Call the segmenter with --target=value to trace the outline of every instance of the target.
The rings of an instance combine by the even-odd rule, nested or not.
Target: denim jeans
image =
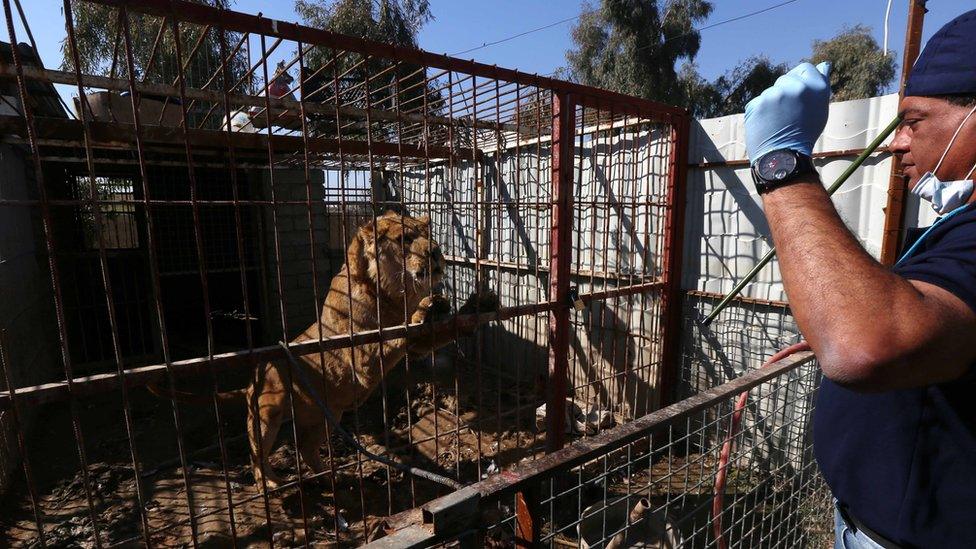
[[[883,549],[883,547],[872,540],[862,531],[854,529],[845,522],[840,512],[835,499],[834,504],[835,538],[834,549]]]

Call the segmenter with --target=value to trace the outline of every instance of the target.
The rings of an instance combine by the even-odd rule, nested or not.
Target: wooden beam
[[[400,121],[417,124],[425,124],[424,115],[410,112],[398,113],[382,109],[366,109],[329,103],[307,101],[304,105],[305,112],[324,115],[333,120],[337,113],[342,117],[364,120],[394,122]],[[274,98],[236,93],[228,93],[227,98],[231,105],[265,108],[268,102],[272,108],[288,110],[296,114],[301,112],[302,102],[292,99]],[[428,115],[425,120],[428,125],[448,125],[493,130],[513,131],[517,129],[516,124]],[[26,79],[55,84],[77,85],[79,76],[72,72],[47,69],[24,65],[23,72]],[[130,84],[124,79],[83,74],[79,77],[84,87],[116,91],[128,91]],[[175,98],[180,98],[180,88],[171,85],[138,81],[135,87],[139,93]],[[186,87],[184,93],[186,99],[222,103],[224,98],[222,91]],[[17,78],[13,65],[0,65],[0,78]]]
[[[364,155],[371,151],[374,155],[413,158],[449,158],[452,151],[449,147],[429,145],[401,144],[374,141],[370,143],[358,140],[311,137],[304,139],[299,136],[273,135],[269,137],[265,134],[196,129],[186,131],[186,138],[194,148],[224,150],[232,147],[238,150],[267,151],[269,138],[274,150],[279,153],[294,153],[303,151],[307,140],[310,154],[335,154]],[[135,141],[135,126],[130,124],[92,121],[90,125],[93,145],[110,147],[131,146]],[[37,138],[41,140],[82,142],[84,138],[83,124],[77,120],[46,118],[38,118],[36,122],[37,128]],[[142,138],[145,144],[180,146],[184,145],[184,133],[181,128],[157,126],[142,126]],[[26,127],[22,118],[18,116],[0,116],[0,133],[26,136]],[[469,148],[455,148],[454,152],[461,158],[472,158],[473,151]]]
[[[896,260],[904,223],[905,205],[908,189],[900,160],[895,156],[890,174],[884,225],[880,260],[883,265],[893,265]],[[899,93],[899,100],[904,96],[904,89],[915,61],[920,53],[924,16],[926,11],[925,0],[911,0],[908,19]]]

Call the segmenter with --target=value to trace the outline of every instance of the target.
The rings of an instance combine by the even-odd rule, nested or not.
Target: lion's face
[[[431,238],[429,217],[414,218],[389,212],[376,219],[375,232],[372,222],[367,222],[359,231],[358,236],[362,245],[361,249],[369,278],[375,282],[379,274],[380,285],[388,292],[402,291],[415,296],[427,294],[442,281],[444,270],[444,258],[437,243]]]

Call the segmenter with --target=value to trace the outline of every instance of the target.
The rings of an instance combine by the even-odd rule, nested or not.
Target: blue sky
[[[846,26],[861,24],[870,26],[881,44],[887,0],[797,0],[792,3],[755,16],[720,25],[702,32],[702,46],[696,60],[703,77],[713,79],[735,66],[738,61],[753,55],[764,54],[776,62],[796,63],[809,55],[812,40],[830,38]],[[574,0],[430,0],[435,19],[423,29],[420,38],[422,48],[438,53],[453,53],[579,15],[582,5]],[[574,20],[500,44],[465,53],[463,57],[525,71],[546,74],[565,64],[565,52],[571,45],[570,32]],[[56,66],[60,60],[59,42],[64,35],[60,0],[22,0],[46,66]],[[930,0],[923,35],[926,39],[944,23],[965,10],[976,7],[972,0]],[[778,4],[784,0],[713,0],[714,10],[706,25],[712,24]],[[290,0],[237,0],[234,9],[286,20],[297,20]],[[908,0],[893,0],[889,22],[889,46],[900,65],[907,18]]]

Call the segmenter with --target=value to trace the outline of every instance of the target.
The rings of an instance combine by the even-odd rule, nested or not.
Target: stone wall
[[[331,250],[336,244],[330,236],[330,214],[324,202],[324,173],[318,169],[309,173],[311,186],[313,235],[316,244],[315,271],[318,280],[319,302],[316,302],[313,287],[313,269],[309,234],[308,209],[305,204],[282,204],[277,206],[275,214],[277,221],[274,225],[272,207],[262,208],[262,218],[266,279],[266,306],[262,320],[266,334],[276,339],[281,337],[280,295],[286,310],[287,337],[291,339],[318,318],[321,305],[333,275],[342,266],[336,262],[336,254]],[[302,169],[274,169],[275,197],[278,201],[306,201],[307,191],[305,173]],[[252,172],[260,178],[263,196],[268,200],[271,196],[271,182],[270,171]],[[280,268],[282,287],[279,292],[277,264],[275,250],[275,225],[277,229],[281,263]]]

